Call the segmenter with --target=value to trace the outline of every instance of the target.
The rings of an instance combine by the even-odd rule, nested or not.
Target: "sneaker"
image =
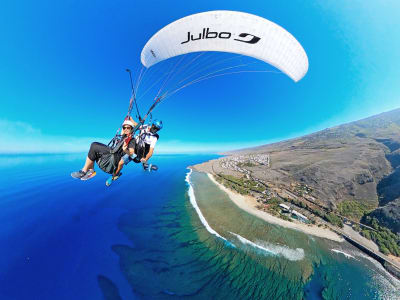
[[[157,171],[158,169],[159,168],[155,165],[151,164],[143,163],[143,167],[145,171]]]
[[[117,180],[121,175],[122,177],[122,173],[120,171],[117,175],[112,178],[112,180],[116,181],[114,180]]]
[[[84,176],[81,177],[81,180],[88,180],[92,178],[96,175],[96,171],[95,173],[94,169],[89,169]]]
[[[118,175],[114,176],[110,176],[106,181],[106,186],[110,186],[111,185],[113,181],[117,180],[122,174],[121,171]]]
[[[81,170],[80,170],[76,172],[72,172],[71,175],[71,177],[78,179],[80,179],[87,174],[85,173],[87,172],[85,172]]]

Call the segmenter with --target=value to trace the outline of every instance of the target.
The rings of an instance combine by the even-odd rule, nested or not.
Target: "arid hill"
[[[252,175],[262,180],[272,181],[282,184],[289,184],[294,181],[303,183],[313,188],[314,194],[324,206],[335,209],[338,203],[345,200],[354,200],[362,203],[375,205],[376,209],[370,215],[377,217],[381,224],[391,229],[395,232],[400,233],[400,109],[384,113],[354,122],[323,130],[306,136],[277,143],[231,152],[224,154],[259,154],[264,153],[270,155],[270,166],[251,166]]]

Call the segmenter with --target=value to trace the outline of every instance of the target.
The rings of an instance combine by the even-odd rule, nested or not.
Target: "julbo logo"
[[[194,38],[193,33],[192,35],[189,31],[187,34],[187,40],[180,43],[182,44],[189,43],[187,42],[203,39],[212,39],[216,38],[225,39],[230,39],[232,35],[232,33],[228,32],[215,32],[209,31],[209,28],[203,28],[202,32],[198,34],[198,37]],[[244,39],[238,39],[236,38],[233,40],[246,43],[251,44],[256,44],[261,38],[251,34],[247,33],[240,33],[238,36]]]

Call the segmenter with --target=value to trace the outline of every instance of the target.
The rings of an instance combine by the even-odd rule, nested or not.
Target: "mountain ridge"
[[[269,167],[255,166],[249,168],[254,176],[261,180],[274,181],[284,185],[293,182],[300,182],[313,188],[315,195],[323,205],[331,209],[335,210],[340,202],[348,200],[375,206],[376,208],[370,215],[376,217],[380,223],[399,234],[400,230],[400,108],[394,110],[323,130],[301,137],[266,145],[223,153],[228,155],[269,154],[271,163]]]

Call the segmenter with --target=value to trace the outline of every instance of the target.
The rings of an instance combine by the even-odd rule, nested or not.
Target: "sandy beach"
[[[221,184],[217,182],[212,174],[208,173],[207,174],[211,181],[215,183],[221,190],[227,193],[229,197],[238,207],[255,216],[264,220],[269,223],[296,230],[315,236],[328,239],[339,242],[343,242],[345,240],[339,236],[339,235],[328,229],[322,228],[316,226],[303,224],[298,222],[291,222],[280,219],[256,208],[257,202],[255,198],[250,196],[244,196],[234,192],[228,189]]]

